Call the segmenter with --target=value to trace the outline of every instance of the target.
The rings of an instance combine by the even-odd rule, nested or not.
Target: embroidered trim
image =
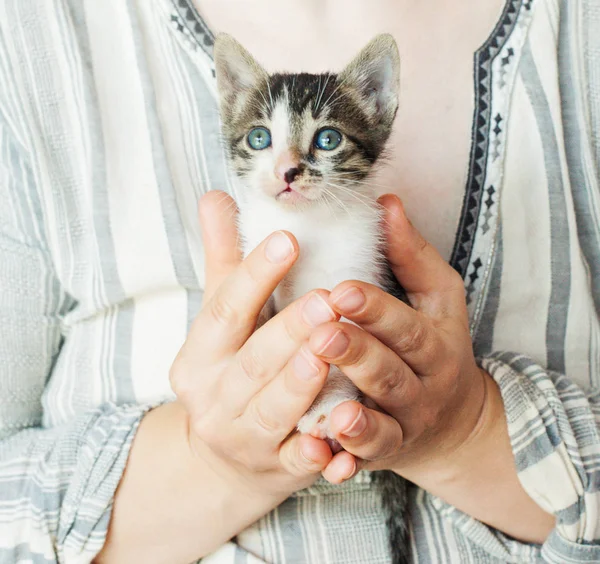
[[[532,17],[532,10],[536,0],[507,0],[498,24],[482,47],[476,52],[474,73],[475,89],[475,103],[469,171],[460,219],[450,263],[464,279],[472,332],[479,320],[496,248],[500,209],[499,205],[503,182],[506,135],[506,121],[510,107],[511,96],[522,49],[525,42]]]
[[[464,197],[450,263],[464,279],[470,316],[475,327],[494,256],[499,214],[499,205],[502,183],[505,147],[505,121],[509,110],[510,96],[522,47],[525,41],[535,0],[506,0],[502,14],[496,26],[484,44],[475,54],[474,70],[475,100],[470,157]],[[174,8],[171,18],[172,23],[194,50],[202,49],[213,63],[214,36],[190,0],[171,0]]]
[[[177,31],[183,34],[188,42],[194,50],[202,49],[212,60],[215,37],[200,15],[197,11],[191,0],[173,0],[173,6],[174,10],[171,16],[171,21]]]
[[[494,161],[500,156],[501,132],[500,125],[504,118],[499,114],[492,116],[493,63],[510,38],[518,20],[520,0],[508,0],[498,24],[482,47],[476,52],[474,73],[475,87],[475,104],[469,172],[460,220],[454,247],[450,260],[451,264],[465,279],[471,257],[473,244],[482,204],[489,152],[492,145]],[[514,49],[509,49],[503,59],[507,65],[514,59]],[[503,68],[503,75],[497,85],[504,88],[506,72]],[[492,125],[495,121],[496,127],[492,132]],[[485,220],[489,227],[489,217]]]

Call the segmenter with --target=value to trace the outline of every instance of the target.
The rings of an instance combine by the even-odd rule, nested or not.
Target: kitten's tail
[[[386,521],[392,558],[392,564],[408,564],[412,563],[410,537],[408,495],[408,482],[391,471],[382,471],[377,473],[381,487],[382,503],[386,516]]]

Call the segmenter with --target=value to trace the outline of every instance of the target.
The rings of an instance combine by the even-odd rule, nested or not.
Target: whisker
[[[346,77],[338,84],[329,97],[325,102],[324,105],[327,106],[335,94],[343,84],[347,81],[348,77]]]
[[[318,99],[321,93],[321,83],[322,79],[320,74],[319,77],[319,81],[317,90],[317,94],[314,101],[313,106],[313,113],[316,113]]]
[[[274,109],[274,104],[272,96],[272,94],[269,81],[267,79],[267,85],[269,97],[271,104],[271,109]]]
[[[264,110],[268,110],[269,105],[263,92],[260,89],[258,90],[264,102],[264,108],[258,108],[263,111],[260,113],[268,113]]]
[[[332,75],[328,74],[324,85],[319,97],[318,101],[316,105],[315,114],[319,111],[321,107],[321,103],[327,87],[329,80],[331,76]]]
[[[348,208],[344,204],[334,193],[327,189],[323,187],[322,186],[322,190],[332,198],[342,209],[342,210],[346,212],[349,217],[351,217],[351,214]]]
[[[390,185],[385,185],[373,182],[369,180],[359,180],[350,178],[346,176],[342,176],[341,173],[331,175],[332,178],[346,182],[350,182],[350,183],[369,186],[386,189],[390,189]]]
[[[383,212],[383,208],[374,202],[372,198],[359,193],[354,192],[346,187],[328,182],[327,181],[327,185],[338,189],[350,196],[354,198],[361,204],[370,209],[373,209],[373,206],[376,205],[376,209],[380,219],[389,227],[391,227],[390,221],[386,219]],[[387,212],[395,216],[396,217],[398,216],[391,212]]]
[[[337,219],[337,216],[335,212],[335,208],[331,205],[329,200],[327,196],[331,197],[331,193],[327,190],[323,190],[323,192],[321,198],[327,207],[330,213],[333,215],[334,219]]]

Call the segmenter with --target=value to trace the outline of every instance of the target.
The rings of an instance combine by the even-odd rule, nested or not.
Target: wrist
[[[140,425],[132,446],[125,472],[116,493],[106,543],[97,561],[152,562],[188,562],[206,556],[264,515],[281,501],[272,496],[244,486],[243,481],[208,452],[193,450],[190,445],[187,414],[180,404],[174,402],[162,405],[147,413]]]
[[[524,490],[519,480],[512,450],[501,393],[495,381],[484,371],[485,399],[478,419],[471,432],[450,457],[437,459],[432,463],[420,465],[419,469],[410,468],[408,473],[403,468],[401,474],[427,491],[467,514],[519,540],[526,542],[542,543],[554,526],[554,517],[541,509]]]

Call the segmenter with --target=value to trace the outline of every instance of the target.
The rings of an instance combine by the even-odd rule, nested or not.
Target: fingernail
[[[304,380],[310,380],[319,375],[319,367],[309,359],[310,353],[301,349],[293,361],[293,366],[295,374],[300,378]]]
[[[343,479],[344,481],[352,478],[355,474],[357,470],[357,465],[356,460],[354,460],[351,472],[344,478]]]
[[[366,301],[364,293],[357,288],[353,287],[348,289],[338,297],[333,299],[334,304],[342,311],[352,312],[358,310],[363,307]]]
[[[366,428],[367,422],[366,417],[363,411],[364,410],[360,410],[356,418],[346,430],[341,433],[348,437],[353,438],[358,437]]]
[[[333,358],[339,357],[347,350],[349,343],[348,337],[339,329],[318,351],[318,354]]]
[[[311,327],[315,327],[321,324],[335,319],[335,314],[325,300],[318,294],[314,294],[303,307],[303,318]]]
[[[268,260],[272,263],[279,263],[283,262],[293,253],[294,249],[292,243],[286,234],[282,232],[275,232],[270,238],[265,249],[265,254]]]

